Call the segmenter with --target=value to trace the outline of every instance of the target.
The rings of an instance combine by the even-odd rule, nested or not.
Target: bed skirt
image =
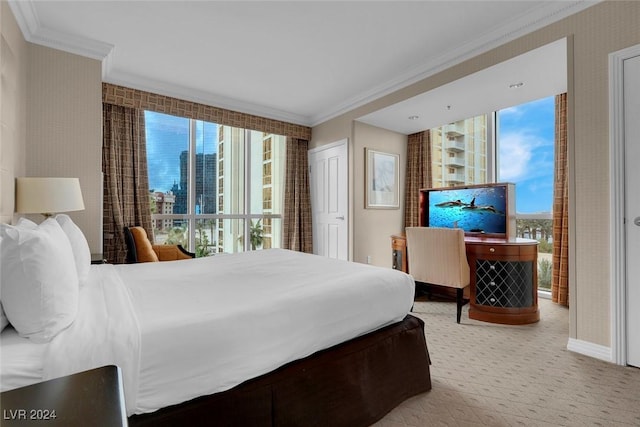
[[[228,391],[198,398],[178,405],[168,407],[149,414],[134,415],[128,418],[130,426],[298,426],[367,426],[377,421],[405,399],[431,389],[430,361],[424,333],[424,322],[409,314],[403,321],[314,354],[306,358],[292,362],[272,372],[241,384]]]

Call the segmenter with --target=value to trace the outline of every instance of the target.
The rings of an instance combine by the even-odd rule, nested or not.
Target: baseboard
[[[595,344],[585,341],[569,338],[567,346],[567,350],[591,357],[605,361],[613,363],[612,350],[610,347]]]

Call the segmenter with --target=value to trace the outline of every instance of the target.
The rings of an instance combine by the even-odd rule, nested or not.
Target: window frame
[[[196,213],[196,194],[197,190],[196,179],[197,137],[196,128],[199,122],[215,123],[192,118],[182,117],[189,120],[189,136],[187,170],[188,178],[187,213],[179,214],[151,213],[152,223],[155,224],[157,220],[178,220],[187,222],[188,228],[187,240],[190,251],[195,252],[196,246],[197,225],[198,221],[217,220],[243,220],[243,237],[242,248],[243,252],[251,250],[251,241],[250,231],[253,221],[259,220],[270,219],[273,225],[273,219],[283,219],[283,213],[251,213],[251,197],[252,193],[251,170],[251,138],[247,137],[248,132],[259,132],[263,134],[283,136],[245,128],[240,128],[244,134],[243,145],[244,184],[243,189],[243,213],[229,214],[218,213],[212,214]],[[232,126],[217,124],[216,142],[220,148],[220,135],[224,126],[236,128]],[[271,182],[268,188],[273,189],[273,177],[274,169],[272,165],[271,170]],[[273,154],[273,138],[271,135],[271,151]],[[262,184],[259,191],[263,194],[264,185],[261,180]],[[217,150],[216,163],[219,159],[219,154]],[[212,236],[217,243],[218,236]],[[216,200],[221,193],[216,192]],[[264,154],[261,158],[264,166]],[[156,112],[149,110],[145,110],[155,114]],[[283,212],[282,205],[279,212]],[[282,226],[279,231],[282,235]],[[272,243],[273,238],[269,238]]]

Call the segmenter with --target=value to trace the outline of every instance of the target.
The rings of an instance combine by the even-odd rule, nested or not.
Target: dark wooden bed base
[[[377,421],[405,399],[431,389],[430,361],[424,333],[424,322],[409,314],[403,321],[314,354],[304,359],[295,361],[269,373],[241,384],[227,391],[197,398],[188,402],[164,408],[152,413],[128,417],[130,426],[276,426],[346,426],[350,427],[367,426]]]

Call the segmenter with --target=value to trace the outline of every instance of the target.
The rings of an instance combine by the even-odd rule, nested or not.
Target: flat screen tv
[[[420,226],[454,228],[462,228],[466,235],[474,235],[509,239],[515,236],[516,227],[515,222],[515,185],[511,183],[493,183],[489,184],[420,189]]]

